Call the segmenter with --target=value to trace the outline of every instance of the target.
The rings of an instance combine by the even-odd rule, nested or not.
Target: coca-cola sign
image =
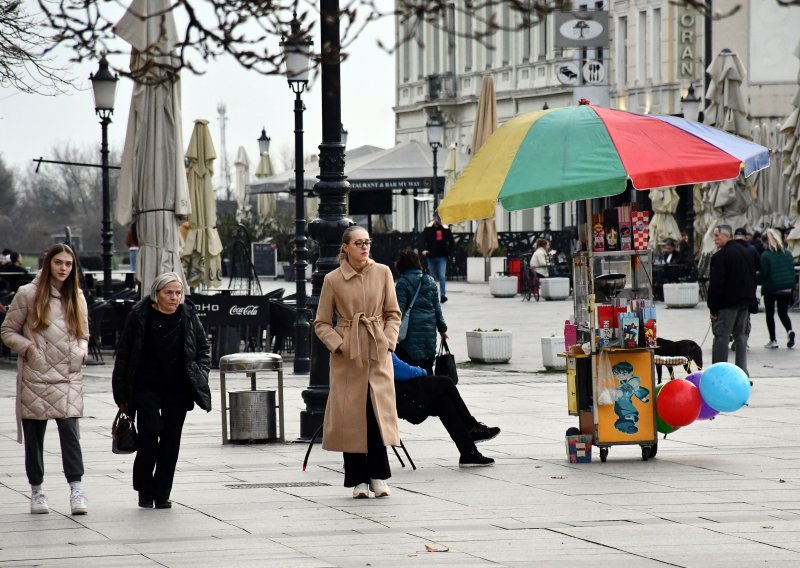
[[[223,325],[234,326],[245,325],[266,326],[268,322],[268,306],[269,298],[265,296],[240,296],[223,294],[207,295],[194,294],[189,297],[193,304],[193,308],[205,326],[212,325]]]
[[[257,305],[237,306],[235,305],[230,307],[229,311],[229,315],[238,316],[258,316],[259,307]]]

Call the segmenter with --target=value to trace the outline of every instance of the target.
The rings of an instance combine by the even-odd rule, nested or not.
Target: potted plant
[[[466,331],[468,357],[474,361],[486,363],[504,363],[510,361],[512,354],[512,332],[499,329],[485,330],[478,328],[471,331]]]

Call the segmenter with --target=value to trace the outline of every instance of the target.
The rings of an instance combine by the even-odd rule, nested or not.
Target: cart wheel
[[[605,463],[607,460],[608,452],[608,448],[600,448],[600,458],[602,463]]]
[[[650,446],[641,446],[642,454],[642,460],[647,462],[650,456]]]
[[[536,301],[538,302],[540,299],[540,294],[538,286],[533,290],[533,295]]]
[[[657,443],[649,447],[651,448],[650,449],[649,456],[651,458],[655,458],[657,453],[657,447],[658,449]]]

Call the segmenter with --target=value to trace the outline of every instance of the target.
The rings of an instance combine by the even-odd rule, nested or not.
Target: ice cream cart
[[[592,444],[599,448],[601,461],[605,462],[611,445],[641,445],[642,460],[656,456],[657,448],[653,349],[655,345],[655,310],[652,306],[652,277],[651,254],[647,249],[630,251],[576,252],[573,256],[574,316],[570,325],[574,326],[576,344],[567,348],[568,414],[578,416],[581,435],[592,436]]]

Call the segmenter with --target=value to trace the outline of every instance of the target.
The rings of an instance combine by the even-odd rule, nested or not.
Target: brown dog
[[[698,369],[702,369],[703,365],[702,350],[696,342],[689,340],[672,341],[659,337],[656,342],[657,345],[653,352],[657,355],[666,356],[682,356],[688,358],[690,362],[694,362]],[[661,383],[662,373],[662,365],[657,365],[657,377],[658,383]],[[691,373],[691,365],[687,364],[685,367],[687,373]]]

